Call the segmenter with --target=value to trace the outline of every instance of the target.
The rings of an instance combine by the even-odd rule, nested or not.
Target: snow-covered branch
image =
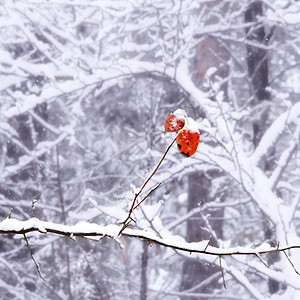
[[[277,142],[279,138],[284,132],[292,123],[296,123],[299,121],[300,111],[300,103],[298,102],[291,107],[285,112],[278,117],[272,124],[264,134],[258,146],[252,156],[252,161],[254,165],[258,165],[261,160],[264,156],[268,155],[272,148]]]
[[[23,155],[25,156],[20,157],[19,161],[17,164],[6,167],[4,172],[0,175],[1,180],[3,180],[9,176],[16,174],[17,172],[46,153],[54,147],[60,143],[69,135],[67,132],[63,132],[57,139],[51,142],[42,142],[38,145],[38,149],[33,151],[28,155]]]
[[[89,238],[95,240],[100,240],[105,237],[109,237],[115,239],[119,239],[119,233],[123,226],[119,224],[111,224],[103,226],[95,223],[84,222],[73,225],[64,225],[56,223],[42,221],[35,217],[25,221],[21,221],[13,218],[7,218],[0,223],[0,234],[19,234],[23,235],[32,232],[39,232],[43,234],[51,233],[72,238],[78,237]],[[255,248],[247,247],[219,248],[210,246],[208,240],[196,242],[188,243],[181,237],[175,236],[171,236],[167,238],[161,238],[151,230],[147,229],[143,230],[128,228],[122,230],[121,236],[147,240],[148,242],[153,243],[179,251],[202,254],[221,256],[240,255],[257,255],[290,250],[293,249],[300,249],[300,244],[292,244],[283,246],[271,247],[268,243]]]

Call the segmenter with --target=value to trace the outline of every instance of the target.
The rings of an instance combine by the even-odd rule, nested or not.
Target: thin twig
[[[255,256],[268,268],[269,268],[269,264],[268,266],[267,262],[264,261],[260,255],[261,254],[256,253]]]
[[[33,215],[31,216],[35,217],[35,204],[37,201],[38,200],[34,199],[32,201],[31,208],[32,206],[32,211]]]
[[[222,259],[220,254],[219,257],[219,261],[220,269],[222,277],[222,278],[224,289],[226,289],[226,284],[224,275],[224,271],[222,265]]]
[[[139,190],[135,195],[131,206],[129,210],[128,214],[124,222],[123,223],[122,221],[123,225],[119,233],[119,235],[121,235],[123,231],[127,228],[132,219],[131,215],[132,213],[136,208],[139,204],[137,206],[136,203],[139,196],[142,192],[145,187],[154,175],[162,163],[166,156],[169,151],[176,140],[176,137],[168,147],[157,165],[150,175]],[[149,196],[147,196],[140,202],[142,202]],[[149,192],[151,193],[153,190]],[[155,188],[156,189],[158,186]]]
[[[134,210],[147,199],[150,195],[151,194],[163,183],[161,182],[159,183],[149,191],[149,193],[138,203],[136,205],[133,210]]]
[[[175,138],[170,145],[169,145],[161,159],[156,167],[148,178],[144,183],[140,190],[137,194],[139,196],[147,184],[149,182],[156,172],[165,158],[168,152],[169,151],[176,140],[176,136]]]
[[[296,274],[300,276],[300,274],[295,267],[295,266],[292,262],[290,258],[288,256],[284,250],[282,252],[284,253],[287,259],[293,268]]]
[[[43,281],[46,281],[42,275],[40,269],[39,265],[35,259],[31,248],[28,240],[25,234],[25,232],[23,235],[25,239],[27,246],[28,249],[32,259],[34,262],[37,269],[37,271],[40,277]]]
[[[211,236],[210,236],[206,246],[204,250],[204,253],[206,251],[211,241]]]

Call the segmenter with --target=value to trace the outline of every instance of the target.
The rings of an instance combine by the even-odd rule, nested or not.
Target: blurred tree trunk
[[[195,82],[203,88],[203,84],[208,68],[215,67],[217,70],[214,77],[217,81],[217,77],[224,79],[228,76],[229,69],[227,64],[229,57],[228,53],[221,43],[215,38],[207,36],[198,46],[195,58],[196,72]],[[181,291],[191,289],[195,292],[207,293],[212,291],[220,286],[219,279],[221,275],[219,266],[214,265],[210,265],[197,260],[186,260],[183,265],[181,285],[180,288]],[[210,245],[217,246],[218,242],[210,231],[210,227],[218,238],[222,238],[223,234],[223,224],[224,208],[216,209],[208,211],[204,211],[188,220],[187,225],[186,241],[192,242],[210,239]],[[211,183],[215,177],[221,176],[219,172],[214,171],[212,172],[198,172],[194,173],[189,176],[188,201],[188,205],[187,210],[189,211],[196,207],[203,206],[205,203],[216,200],[210,198],[209,194],[211,189]],[[223,91],[225,102],[227,98],[227,82],[225,79],[220,86]],[[194,299],[196,298],[182,297],[185,300]],[[208,214],[209,218],[205,219]]]
[[[246,50],[247,48],[247,58],[248,72],[251,83],[252,93],[254,97],[254,105],[258,105],[262,101],[270,101],[270,95],[266,88],[269,86],[268,74],[269,76],[268,63],[268,51],[262,47],[256,47],[247,43]],[[265,30],[264,26],[258,26],[257,24],[246,30],[247,40],[251,41],[262,46],[267,46],[271,37],[272,37],[274,28],[267,34]],[[249,5],[245,13],[245,22],[259,22],[259,18],[263,16],[263,5],[262,1],[255,1]],[[260,140],[267,128],[266,118],[262,118],[253,122],[253,143],[256,148]],[[265,238],[271,242],[274,247],[276,243],[274,240],[274,233],[267,221],[266,220],[264,229],[265,233]],[[273,294],[279,290],[279,283],[275,280],[269,279],[268,284],[270,293]],[[273,164],[271,160],[267,160],[262,167],[263,171],[268,171],[272,169]],[[278,253],[273,254],[268,256],[268,263],[272,264],[278,260]]]
[[[147,288],[148,284],[147,279],[147,274],[148,256],[148,249],[149,243],[146,241],[144,241],[143,244],[143,251],[141,261],[141,281],[140,296],[140,300],[146,300],[147,298]]]
[[[198,260],[191,260],[193,259],[184,261],[182,279],[180,289],[182,291],[193,288],[193,292],[209,293],[219,286],[218,282],[219,276],[215,276],[216,273],[220,273],[219,267],[202,262]],[[209,194],[211,186],[211,179],[218,175],[214,172],[210,174],[203,172],[198,172],[189,176],[188,199],[188,211],[200,206],[201,207],[206,203],[215,199],[210,199]],[[213,234],[211,233],[206,219],[207,211],[204,210],[203,212],[195,215],[187,221],[187,229],[186,240],[189,242],[194,242],[204,240],[210,240],[210,245],[217,246],[218,243]],[[209,222],[209,224],[218,237],[222,238],[222,224],[223,210],[215,210],[213,211],[209,211],[210,219],[217,219],[212,222]],[[182,297],[183,300],[196,299],[193,297]],[[197,299],[206,299],[201,297]]]
[[[209,68],[214,67],[218,70],[214,73],[214,79],[220,78],[225,79],[228,75],[229,71],[228,64],[229,54],[220,41],[216,38],[207,35],[198,45],[195,57],[195,67],[196,71],[194,80],[202,89],[206,89],[203,85],[206,74]],[[210,265],[197,260],[186,260],[183,265],[181,285],[180,288],[181,291],[191,289],[196,292],[208,293],[221,286],[218,282],[221,275],[219,266],[214,265]],[[210,245],[217,246],[218,242],[210,231],[210,227],[218,238],[222,238],[223,234],[223,223],[224,209],[214,209],[216,210],[204,211],[188,220],[187,225],[186,241],[192,242],[210,239]],[[189,211],[196,207],[203,206],[205,203],[216,200],[210,198],[211,183],[215,177],[221,176],[219,172],[198,172],[194,173],[189,176],[188,191],[188,205],[187,210]],[[224,98],[226,102],[228,85],[226,80],[224,80],[220,87],[224,94]],[[205,5],[212,7],[217,4],[217,0]],[[196,298],[182,297],[185,300],[194,299]],[[197,298],[201,300],[206,298]],[[211,20],[213,25],[214,20]]]
[[[265,100],[270,100],[270,95],[266,88],[268,87],[268,51],[262,47],[269,45],[267,44],[272,35],[272,31],[268,34],[266,34],[264,26],[258,26],[257,24],[246,29],[247,40],[257,44],[259,46],[257,47],[251,44],[246,44],[248,72],[251,83],[252,93],[254,97],[254,106]],[[259,21],[259,17],[263,16],[263,9],[261,0],[251,3],[245,13],[245,22],[247,23]],[[255,147],[257,146],[265,130],[265,119],[259,119],[253,125],[253,142]]]

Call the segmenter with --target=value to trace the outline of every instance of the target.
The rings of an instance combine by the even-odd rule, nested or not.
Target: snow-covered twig
[[[253,165],[258,166],[263,157],[268,155],[271,150],[277,142],[279,138],[290,124],[298,122],[300,114],[300,103],[298,102],[292,106],[285,112],[278,117],[267,130],[264,134],[258,146],[253,154],[251,158]]]
[[[294,136],[289,145],[282,153],[277,164],[277,166],[270,177],[270,181],[272,190],[274,190],[276,187],[279,181],[291,158],[296,149],[296,148],[299,143],[300,129],[300,125],[298,124],[297,128],[296,128]]]

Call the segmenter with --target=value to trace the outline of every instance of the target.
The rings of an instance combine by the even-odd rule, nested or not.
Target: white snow
[[[199,134],[199,130],[197,124],[192,118],[189,117],[185,119],[185,124],[183,128],[183,129],[193,132],[198,132]]]
[[[292,123],[299,123],[300,115],[300,102],[297,102],[284,113],[279,116],[272,124],[267,130],[264,134],[258,146],[252,156],[251,159],[254,165],[258,165],[258,164],[263,157],[268,154],[270,150],[287,127]]]
[[[187,114],[186,114],[185,110],[179,108],[178,110],[177,108],[176,112],[175,110],[173,114],[180,120],[183,119],[185,120],[187,118]]]
[[[108,159],[101,154],[89,156],[89,145],[94,143],[94,136],[100,146],[105,129],[95,124],[96,130],[87,130],[90,119],[87,113],[89,105],[96,107],[100,101],[107,101],[103,92],[114,86],[126,89],[123,78],[136,78],[138,83],[140,75],[152,74],[168,78],[187,95],[196,112],[204,111],[204,119],[193,121],[181,107],[173,113],[178,119],[185,119],[184,129],[202,133],[206,140],[190,160],[178,160],[173,146],[155,177],[156,182],[172,183],[150,204],[144,203],[132,214],[136,222],[124,230],[122,240],[126,236],[158,243],[174,254],[174,248],[182,255],[189,256],[194,251],[193,258],[215,263],[216,256],[201,253],[204,249],[214,255],[251,253],[256,260],[255,254],[272,249],[268,243],[255,247],[231,247],[225,241],[220,248],[209,247],[206,240],[188,244],[183,237],[185,222],[202,211],[203,206],[182,214],[186,196],[188,176],[194,172],[207,172],[213,169],[223,172],[230,183],[226,192],[226,200],[222,203],[216,200],[208,204],[203,208],[225,208],[231,204],[238,219],[245,210],[241,203],[255,215],[264,215],[274,227],[274,238],[284,244],[299,245],[297,226],[299,198],[297,171],[298,160],[300,102],[293,105],[299,91],[299,75],[296,68],[299,54],[297,42],[300,6],[294,1],[280,0],[266,8],[267,16],[262,21],[270,28],[277,24],[286,36],[287,43],[274,35],[270,44],[261,48],[273,50],[275,57],[280,57],[279,68],[273,65],[271,71],[280,75],[280,82],[272,88],[275,102],[283,98],[286,103],[280,102],[280,107],[290,107],[287,111],[279,116],[267,130],[253,154],[253,144],[244,128],[264,116],[248,108],[239,111],[239,104],[254,91],[248,90],[246,59],[238,61],[242,68],[234,63],[236,51],[245,41],[235,34],[249,26],[241,17],[246,6],[237,5],[238,10],[217,12],[221,4],[209,10],[198,1],[159,2],[157,8],[147,2],[143,8],[138,2],[110,1],[66,1],[54,0],[51,5],[42,0],[3,2],[1,23],[2,45],[21,45],[24,52],[16,58],[10,48],[5,46],[0,52],[0,67],[2,72],[0,86],[2,94],[0,131],[3,145],[7,140],[23,152],[15,161],[7,156],[5,146],[1,149],[0,166],[0,179],[18,192],[23,189],[22,183],[12,186],[9,176],[16,174],[43,155],[49,153],[44,165],[46,180],[56,182],[55,146],[61,144],[62,169],[65,163],[73,164],[77,174],[84,170],[84,179],[94,178],[95,169],[83,170],[84,166],[98,165],[98,159],[110,162],[113,170],[115,156]],[[143,181],[153,159],[160,159],[162,151],[156,143],[159,139],[154,131],[155,145],[151,150],[144,147],[130,150],[130,161],[123,161],[128,174],[119,189],[115,183],[111,193],[127,188],[127,194],[121,192],[118,196],[125,200],[114,205],[106,205],[112,200],[109,193],[83,192],[90,183],[82,182],[76,186],[68,180],[62,182],[65,199],[71,202],[67,207],[68,223],[77,225],[65,225],[42,221],[36,218],[23,221],[8,218],[0,223],[1,233],[17,233],[23,230],[35,229],[35,243],[51,244],[53,240],[40,233],[54,231],[74,237],[79,234],[97,240],[107,236],[113,238],[121,246],[118,236],[122,225],[112,223],[127,216],[132,197],[128,198],[128,182]],[[275,278],[297,294],[299,279],[291,266],[284,258],[268,269],[257,259],[254,263],[248,256],[238,255],[239,260],[221,258],[225,275],[236,288],[251,292],[249,297],[264,299],[270,296],[262,290],[258,278]],[[212,66],[205,72],[211,81],[210,92],[204,93],[193,78],[195,67],[192,57],[208,33],[224,41],[235,41],[228,50],[233,54],[229,60],[220,58],[229,68],[228,78],[213,76],[218,68]],[[18,117],[26,113],[48,132],[47,141],[34,143],[33,148],[24,146],[19,136]],[[45,219],[59,216],[61,212],[56,191],[46,191],[36,205]],[[66,113],[65,127],[45,122],[32,109],[45,102],[48,108]],[[17,216],[26,207],[21,217],[31,216],[28,201],[7,199],[1,194],[0,200],[5,210],[14,205]],[[276,147],[276,157],[272,171],[264,172],[261,162]],[[12,293],[17,293],[24,281],[17,278],[17,259],[9,270],[18,281]],[[86,23],[97,29],[86,36],[80,36],[79,26]],[[155,85],[150,96],[160,101],[156,78],[151,81]],[[228,86],[228,99],[220,92],[223,78]],[[299,262],[298,251],[287,251],[293,262]],[[142,104],[149,89],[144,86],[139,90]],[[145,134],[135,129],[129,133],[137,139]],[[40,86],[29,79],[37,76],[44,78]],[[292,293],[281,290],[280,299],[288,299]],[[140,243],[129,242],[130,259],[140,257],[131,252],[131,245]],[[204,20],[213,17],[217,20],[215,24],[207,25]],[[80,149],[76,147],[80,139],[88,142]],[[160,111],[152,114],[153,125],[157,121]],[[172,203],[158,201],[175,195]],[[122,141],[117,138],[113,146],[122,148]],[[159,264],[155,271],[162,274],[165,266]],[[38,175],[38,189],[42,189],[44,182]],[[27,52],[23,44],[32,46],[34,53]],[[245,85],[239,91],[238,83],[245,79]],[[295,50],[285,57],[284,51],[291,48]],[[262,225],[254,224],[255,229],[265,230]],[[101,220],[102,225],[87,220]],[[278,186],[285,190],[282,194],[277,191]],[[220,190],[212,185],[215,195]],[[141,190],[134,187],[131,195]],[[106,176],[106,167],[100,175]],[[136,113],[144,108],[137,106]],[[88,135],[81,139],[80,133]],[[162,102],[157,107],[166,107]],[[246,214],[246,223],[251,222]],[[240,98],[235,104],[230,102]],[[37,36],[35,25],[39,28]],[[255,46],[254,41],[247,42]],[[181,183],[175,186],[179,178]]]
[[[15,219],[9,218],[7,218],[1,222],[0,225],[0,230],[7,231],[20,231],[25,230],[31,228],[35,228],[39,231],[43,233],[45,233],[47,232],[42,223],[39,219],[35,218],[32,218],[26,221],[20,221]]]
[[[95,235],[104,236],[108,236],[114,238],[118,237],[122,225],[116,224],[111,224],[103,226],[95,223],[81,222],[75,225],[65,225],[49,222],[42,221],[36,218],[32,218],[26,221],[22,221],[11,218],[7,218],[0,223],[0,231],[5,232],[14,232],[16,233],[29,230],[34,229],[42,233],[45,233],[53,231],[58,232],[58,234],[62,234],[62,233],[75,236],[79,234],[83,236]],[[126,236],[143,238],[171,248],[188,252],[200,252],[210,254],[210,255],[251,254],[255,255],[262,252],[266,252],[277,248],[272,248],[269,244],[265,243],[255,248],[247,247],[234,247],[225,249],[213,247],[209,245],[209,241],[205,240],[197,242],[187,243],[181,236],[173,235],[168,231],[165,237],[160,237],[151,229],[138,230],[138,229],[126,228],[122,234]],[[155,217],[153,224],[162,234],[163,227],[159,218]],[[288,247],[293,245],[281,245],[280,248]]]
[[[14,174],[24,167],[44,154],[54,147],[62,141],[68,136],[68,134],[63,132],[57,139],[51,142],[40,142],[36,150],[30,152],[30,154],[21,156],[19,159],[18,163],[15,165],[8,166],[4,169],[6,170],[0,174],[0,181],[5,179],[7,177]]]

